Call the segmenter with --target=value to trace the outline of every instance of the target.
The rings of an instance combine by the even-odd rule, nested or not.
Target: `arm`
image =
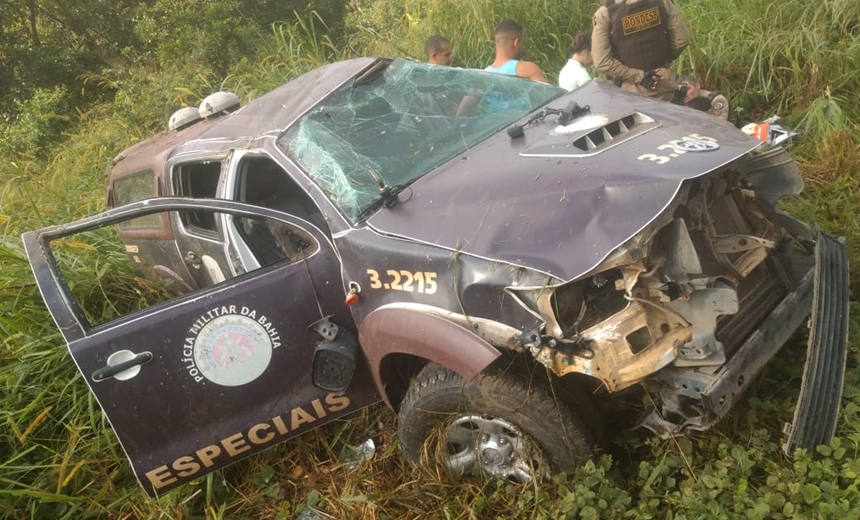
[[[594,62],[594,66],[597,70],[613,79],[618,79],[625,82],[638,83],[643,79],[643,71],[628,67],[612,57],[610,35],[610,28],[608,10],[602,5],[596,12],[593,18],[592,43],[592,55]]]
[[[533,62],[519,61],[516,66],[516,75],[522,77],[535,81],[543,83],[548,83],[544,74],[540,68]]]
[[[467,116],[473,114],[478,103],[478,97],[471,95],[467,95],[463,97],[458,106],[455,115],[458,117]]]
[[[679,11],[672,0],[664,0],[668,20],[667,27],[671,57],[670,61],[678,57],[689,44],[689,32],[683,20]]]

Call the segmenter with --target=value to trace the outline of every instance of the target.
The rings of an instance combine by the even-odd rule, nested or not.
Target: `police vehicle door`
[[[310,225],[276,211],[230,201],[168,198],[137,202],[70,224],[24,234],[26,251],[44,299],[66,341],[74,361],[110,421],[141,485],[154,496],[378,400],[365,364],[360,360],[351,379],[320,382],[314,372],[314,350],[323,351],[334,324],[338,338],[350,339],[355,328],[345,304],[339,261],[329,240]],[[155,281],[145,280],[119,264],[127,261],[113,225],[148,213],[190,211],[215,213],[215,219],[230,219],[237,224],[236,257],[254,270],[179,297]],[[97,264],[94,269],[81,268],[83,260]]]
[[[198,288],[209,287],[237,274],[231,271],[231,265],[226,256],[226,231],[223,226],[223,219],[216,218],[216,214],[209,211],[182,211],[172,213],[171,223],[178,251]],[[197,198],[217,198],[222,177],[222,171],[227,161],[227,157],[215,156],[207,156],[168,164],[171,181],[171,192],[174,196]]]

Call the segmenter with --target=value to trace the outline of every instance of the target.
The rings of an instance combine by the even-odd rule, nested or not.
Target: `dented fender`
[[[410,309],[382,307],[371,312],[359,327],[359,341],[366,356],[372,377],[378,392],[388,405],[393,406],[380,375],[381,362],[387,356],[393,354],[408,354],[437,363],[454,371],[468,380],[476,376],[500,356],[501,352],[492,345],[466,328],[442,317]]]

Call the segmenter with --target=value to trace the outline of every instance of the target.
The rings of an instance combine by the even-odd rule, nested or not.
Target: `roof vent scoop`
[[[199,113],[200,117],[205,118],[223,112],[231,112],[239,108],[240,104],[239,97],[233,93],[221,91],[209,95],[202,101],[199,107]]]
[[[169,119],[168,126],[169,130],[176,130],[184,128],[200,120],[201,118],[199,110],[193,107],[187,107],[178,110],[171,115]]]

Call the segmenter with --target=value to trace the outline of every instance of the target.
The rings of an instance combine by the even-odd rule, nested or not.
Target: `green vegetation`
[[[854,304],[849,368],[838,436],[830,445],[788,461],[780,450],[782,424],[790,420],[804,356],[804,338],[799,338],[783,351],[739,407],[717,427],[694,438],[661,440],[628,433],[611,453],[573,473],[533,486],[457,481],[405,465],[396,446],[393,414],[378,406],[322,428],[152,501],[140,490],[108,424],[74,366],[34,284],[19,236],[21,232],[81,218],[104,208],[104,174],[116,152],[162,129],[172,110],[193,105],[213,90],[228,89],[248,100],[319,64],[357,55],[421,56],[424,39],[439,31],[454,43],[455,65],[477,67],[491,62],[493,25],[502,18],[517,18],[527,29],[528,54],[555,80],[571,35],[588,26],[597,1],[539,0],[503,3],[487,0],[389,0],[317,1],[297,16],[291,11],[306,2],[234,1],[13,0],[0,7],[0,322],[0,397],[0,516],[13,519],[82,518],[293,518],[303,508],[316,507],[338,518],[860,518],[860,377],[855,360],[860,348],[860,306]],[[807,191],[784,204],[787,209],[850,241],[854,295],[860,290],[860,127],[860,14],[855,0],[781,1],[677,0],[694,38],[675,68],[696,73],[706,87],[717,87],[732,98],[736,119],[782,115],[786,124],[803,129],[805,137],[793,150],[804,171]],[[137,294],[117,292],[134,281],[133,274],[106,267],[78,277],[78,290],[131,307],[149,288],[140,284]],[[348,463],[351,448],[370,436],[380,444],[375,456],[354,466]],[[109,251],[98,251],[97,265],[113,265]]]

